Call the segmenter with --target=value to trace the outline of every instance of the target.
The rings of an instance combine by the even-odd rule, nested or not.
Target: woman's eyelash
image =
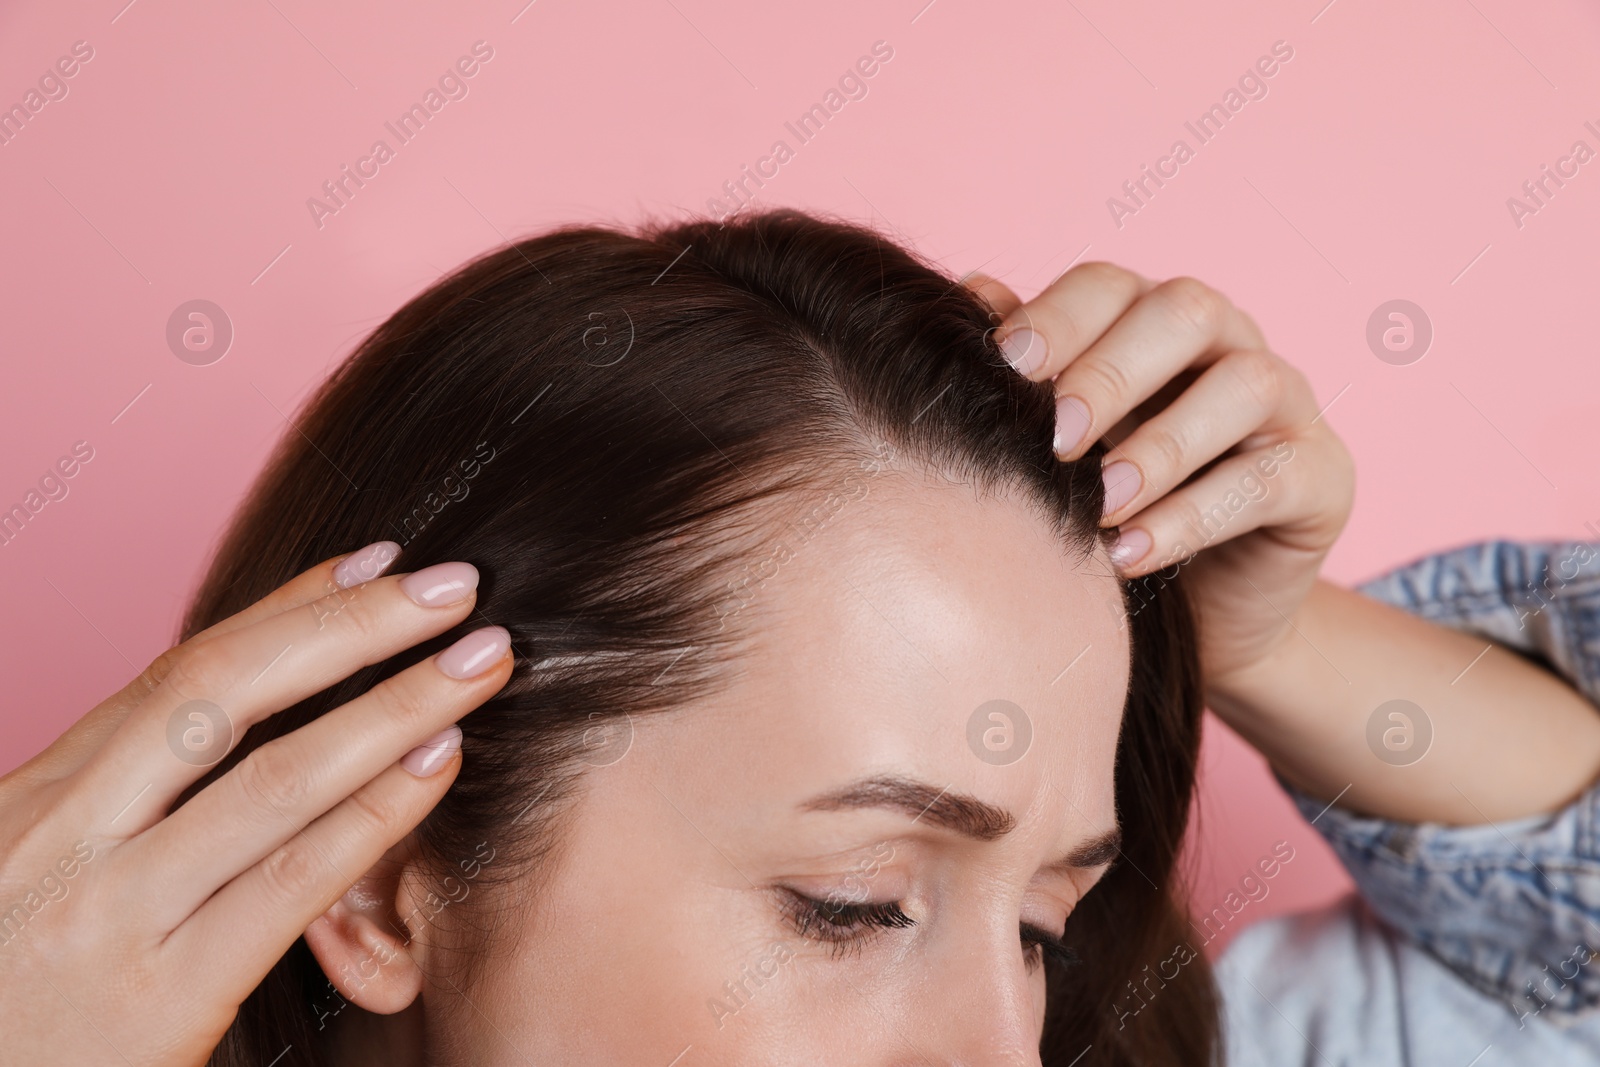
[[[901,929],[916,925],[916,921],[904,912],[898,901],[870,904],[846,903],[836,899],[820,900],[788,890],[788,906],[789,918],[801,936],[840,946],[847,946],[862,939],[876,929]]]
[[[1061,967],[1069,967],[1082,962],[1080,956],[1069,946],[1056,937],[1039,928],[1024,923],[1020,931],[1027,964],[1030,971],[1045,961],[1050,961]]]
[[[789,917],[799,933],[805,937],[842,947],[858,943],[875,929],[903,929],[916,925],[916,921],[906,914],[898,901],[870,904],[845,903],[835,899],[819,900],[788,890]],[[1018,931],[1030,970],[1047,960],[1064,968],[1080,963],[1081,959],[1075,951],[1056,937],[1037,927],[1023,924]]]

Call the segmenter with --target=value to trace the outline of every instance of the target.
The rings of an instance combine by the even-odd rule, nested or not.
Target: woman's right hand
[[[479,629],[303,727],[259,747],[175,810],[172,805],[256,723],[347,676],[457,625],[474,610],[478,572],[467,563],[445,563],[403,576],[378,577],[399,552],[395,542],[380,542],[308,570],[257,603],[164,653],[122,690],[100,703],[37,757],[0,779],[0,1005],[8,1065],[204,1065],[245,999],[301,934],[419,822],[445,793],[460,766],[458,718],[496,694],[510,677],[509,635],[501,626]]]
[[[1309,379],[1268,347],[1259,326],[1221,292],[1189,276],[1156,282],[1109,262],[1085,262],[1070,269],[1026,304],[1004,284],[978,274],[968,281],[1001,316],[1002,350],[1026,378],[1050,382],[1057,401],[1057,457],[1078,460],[1100,438],[1112,446],[1102,461],[1106,508],[1099,525],[1120,528],[1110,559],[1124,578],[1145,579],[1131,588],[1132,603],[1141,602],[1185,568],[1186,586],[1199,622],[1200,662],[1209,697],[1296,638],[1292,620],[1316,583],[1321,565],[1350,514],[1355,479],[1351,455],[1320,413]]]

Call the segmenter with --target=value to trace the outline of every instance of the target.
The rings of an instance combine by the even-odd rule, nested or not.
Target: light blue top
[[[1227,949],[1215,969],[1224,1000],[1227,1058],[1231,1067],[1323,1065],[1478,1067],[1600,1065],[1600,782],[1557,813],[1497,824],[1462,827],[1404,823],[1358,816],[1299,793],[1279,780],[1348,869],[1360,893],[1318,911],[1264,920],[1243,931]],[[1600,544],[1489,542],[1430,556],[1359,587],[1361,592],[1442,624],[1476,633],[1540,659],[1600,705]]]

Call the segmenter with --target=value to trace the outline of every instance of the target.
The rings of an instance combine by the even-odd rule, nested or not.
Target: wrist
[[[1331,600],[1343,591],[1319,577],[1277,634],[1262,645],[1256,657],[1221,671],[1209,672],[1201,679],[1206,704],[1236,730],[1246,723],[1276,720],[1289,708],[1297,706],[1309,680],[1330,669],[1305,636],[1320,629],[1319,622],[1330,611]]]

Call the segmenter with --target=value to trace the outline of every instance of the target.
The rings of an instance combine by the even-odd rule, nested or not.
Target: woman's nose
[[[1041,1067],[1039,1022],[1043,1015],[1035,1001],[1044,984],[1031,976],[1024,963],[1021,947],[1013,924],[1008,937],[998,943],[993,935],[950,944],[946,951],[938,953],[923,989],[909,998],[905,1032],[915,1043],[914,1056],[885,1063],[885,1067]]]

